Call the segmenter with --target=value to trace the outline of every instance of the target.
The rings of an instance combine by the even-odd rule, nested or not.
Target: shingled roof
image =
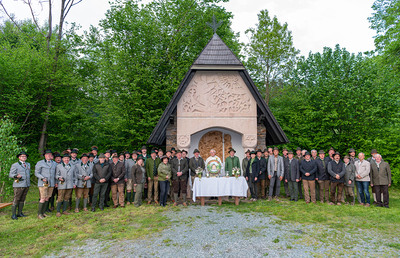
[[[149,138],[147,144],[159,145],[159,146],[164,144],[166,139],[166,130],[172,116],[176,110],[178,102],[198,70],[225,70],[230,71],[234,70],[238,71],[251,93],[257,103],[257,114],[259,121],[265,125],[266,129],[266,146],[287,143],[289,141],[282,129],[275,118],[246,70],[241,62],[217,34],[214,34],[212,38],[197,58],[179,86],[165,110]]]
[[[219,36],[215,33],[211,39],[195,61],[192,65],[237,65],[244,66],[240,61],[226,44],[222,40]]]

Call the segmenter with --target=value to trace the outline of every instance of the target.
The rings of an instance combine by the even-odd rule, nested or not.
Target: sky
[[[345,48],[350,52],[356,53],[374,50],[374,39],[375,31],[369,28],[370,25],[367,18],[371,16],[372,11],[371,6],[375,0],[231,0],[227,3],[222,3],[223,6],[234,15],[232,22],[232,29],[236,32],[240,32],[240,42],[248,43],[248,38],[245,33],[246,29],[256,26],[258,19],[257,15],[262,9],[267,9],[271,17],[276,16],[280,23],[288,23],[288,28],[292,31],[294,46],[301,51],[301,55],[307,56],[309,52],[322,52],[324,46],[333,48],[337,44]],[[81,25],[83,29],[87,29],[91,25],[98,25],[99,20],[105,18],[105,13],[109,7],[108,0],[84,0],[72,8],[67,18],[67,22],[74,22]],[[30,11],[28,7],[22,3],[22,0],[1,0],[9,13],[13,13],[17,19],[25,19],[30,17]],[[43,7],[36,6],[34,11],[42,20],[42,23],[47,16],[46,2]],[[0,18],[4,18],[5,14],[0,12]]]

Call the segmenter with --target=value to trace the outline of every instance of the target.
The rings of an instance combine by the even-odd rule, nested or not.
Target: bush
[[[8,177],[11,165],[16,162],[15,155],[23,149],[18,145],[17,137],[12,134],[16,128],[15,124],[6,116],[0,120],[0,173],[0,202],[3,202],[8,196],[12,195],[13,191],[12,184],[13,180]]]

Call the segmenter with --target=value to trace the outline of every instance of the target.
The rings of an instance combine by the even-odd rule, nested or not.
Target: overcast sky
[[[232,0],[222,4],[227,10],[233,13],[234,17],[232,23],[233,30],[241,33],[240,41],[247,43],[248,39],[244,32],[247,29],[256,25],[258,19],[257,14],[263,9],[267,9],[271,17],[276,16],[281,23],[287,22],[292,33],[295,47],[301,50],[301,55],[308,55],[309,51],[316,52],[321,52],[324,46],[334,47],[337,43],[351,52],[363,52],[375,49],[373,37],[376,32],[369,28],[370,25],[367,19],[371,15],[373,0]],[[108,0],[83,0],[80,4],[71,9],[71,11],[67,18],[68,22],[76,22],[86,29],[92,24],[97,25],[99,20],[105,17],[104,14],[109,7]],[[30,12],[28,7],[23,4],[21,0],[3,0],[3,3],[10,13],[14,13],[17,19],[24,19],[30,17]],[[35,11],[44,20],[47,15],[46,5],[43,9],[38,6]],[[4,18],[4,13],[0,13],[0,17]]]

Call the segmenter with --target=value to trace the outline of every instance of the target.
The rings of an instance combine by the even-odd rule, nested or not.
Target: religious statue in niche
[[[211,112],[218,113],[244,113],[249,112],[251,107],[250,98],[247,88],[244,84],[239,74],[232,72],[215,72],[213,73],[204,73],[193,79],[182,99],[183,107],[183,112],[194,113],[198,112],[201,113]]]

